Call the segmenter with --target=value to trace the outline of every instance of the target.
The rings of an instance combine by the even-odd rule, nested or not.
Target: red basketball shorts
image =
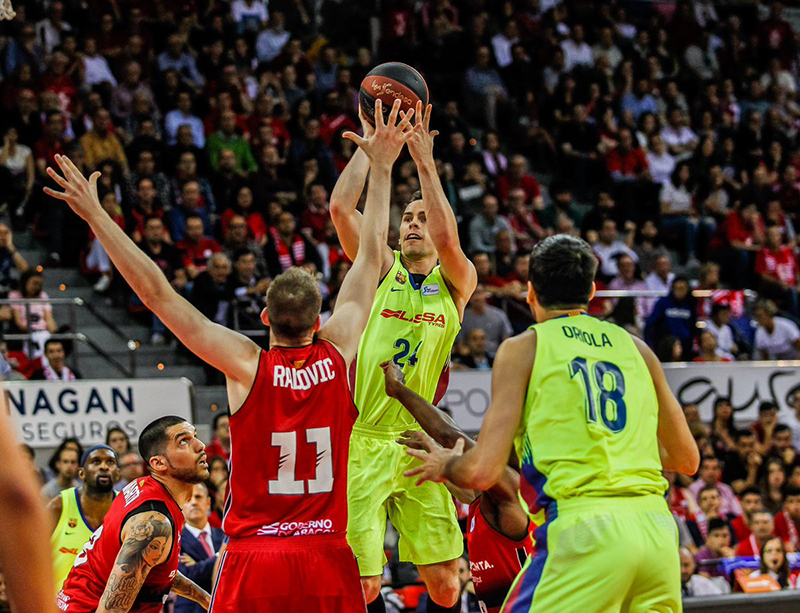
[[[220,568],[208,613],[305,613],[309,612],[330,613],[365,613],[366,606],[355,557],[342,534],[290,537],[253,537],[242,539],[231,539],[220,563]]]

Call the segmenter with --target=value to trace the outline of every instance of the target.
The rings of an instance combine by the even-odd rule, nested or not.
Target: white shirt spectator
[[[649,169],[654,182],[662,185],[668,183],[676,165],[675,159],[669,152],[665,151],[660,155],[655,154],[654,152],[648,151],[646,157],[649,165]]]
[[[16,151],[13,157],[10,156],[3,165],[14,175],[18,175],[26,171],[28,157],[32,155],[32,151],[28,146],[18,143],[16,147]],[[0,147],[0,157],[2,155],[4,148]]]
[[[687,215],[691,213],[693,201],[692,194],[683,186],[675,187],[672,181],[667,181],[662,187],[660,194],[660,202],[668,214],[682,214]]]
[[[679,146],[684,146],[692,142],[696,142],[699,140],[696,134],[687,126],[681,126],[676,129],[667,124],[662,130],[660,134],[665,143],[668,147]],[[692,156],[692,152],[687,152],[676,157],[676,161],[681,161]]]
[[[271,28],[265,30],[257,37],[255,46],[257,59],[261,62],[267,63],[271,61],[280,54],[290,37],[290,33],[286,30],[276,31]]]
[[[701,575],[695,574],[682,586],[683,593],[687,596],[692,596],[696,597],[722,595],[725,593],[719,585],[710,579]]]
[[[645,279],[645,284],[648,290],[657,291],[661,291],[666,295],[671,287],[673,281],[675,277],[675,273],[669,272],[666,282],[655,272],[651,272]],[[648,317],[659,298],[656,297],[647,299],[646,313]]]
[[[36,29],[37,39],[41,42],[44,49],[47,54],[52,53],[54,49],[60,45],[63,33],[72,31],[72,27],[67,23],[62,21],[61,25],[61,29],[55,28],[50,19],[45,19],[36,23]]]
[[[755,346],[757,350],[766,352],[768,360],[794,360],[798,358],[798,351],[794,344],[800,336],[800,330],[797,325],[793,321],[780,317],[774,317],[774,328],[771,334],[767,330],[760,326],[757,328],[755,336]]]
[[[511,64],[513,59],[511,53],[512,45],[516,43],[520,39],[508,39],[502,32],[492,37],[491,42],[498,67],[503,68]]]
[[[797,90],[795,79],[790,72],[783,70],[777,74],[777,84],[780,89],[792,94],[796,94]],[[768,89],[772,85],[773,79],[770,73],[763,74],[760,80],[760,83],[764,89]]]
[[[594,60],[592,50],[586,42],[576,43],[573,39],[569,38],[561,42],[561,47],[564,53],[565,59],[565,70],[570,71],[577,66],[585,66],[590,67],[594,64]]]
[[[250,5],[244,0],[235,0],[231,6],[231,11],[233,18],[236,23],[240,23],[244,20],[249,19],[257,19],[263,23],[268,22],[268,12],[266,4],[260,0],[254,0]]]
[[[117,87],[117,81],[111,71],[107,61],[100,53],[93,56],[84,56],[83,60],[84,64],[85,77],[84,80],[87,85],[91,86],[105,82],[109,82],[112,86]]]
[[[695,18],[698,24],[701,28],[712,27],[715,23],[719,21],[719,18],[712,1],[708,0],[695,0],[694,7]]]
[[[593,47],[593,56],[596,62],[598,57],[605,56],[608,62],[611,74],[615,73],[617,66],[623,61],[623,55],[617,46],[612,44],[608,48],[598,44]]]
[[[638,255],[621,240],[618,240],[609,245],[597,242],[592,245],[592,249],[600,261],[600,270],[603,275],[610,277],[615,277],[619,274],[618,265],[618,258],[624,254],[632,258],[634,262],[638,262]]]
[[[716,354],[733,359],[732,350],[735,345],[735,341],[732,329],[729,325],[724,325],[719,327],[711,320],[705,320],[705,329],[711,332],[716,338],[718,347]]]

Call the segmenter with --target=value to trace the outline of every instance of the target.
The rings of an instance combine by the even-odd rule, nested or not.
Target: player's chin
[[[202,467],[197,470],[191,482],[191,483],[196,484],[202,483],[206,481],[210,478],[210,472],[207,467]]]

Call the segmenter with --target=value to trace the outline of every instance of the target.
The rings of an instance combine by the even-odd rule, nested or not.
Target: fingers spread
[[[375,125],[376,131],[386,126],[385,125],[383,114],[383,105],[382,100],[378,98],[375,102],[374,109],[374,115]]]
[[[388,119],[388,125],[393,127],[397,124],[397,120],[401,104],[400,100],[396,99],[393,104]]]
[[[54,198],[66,201],[68,200],[66,193],[53,190],[48,187],[43,188],[44,193]]]
[[[428,104],[425,110],[424,122],[424,127],[425,131],[429,131],[430,122],[432,109],[432,105]]]
[[[47,167],[46,171],[49,176],[60,186],[66,189],[69,184],[67,180],[60,175],[51,167]]]

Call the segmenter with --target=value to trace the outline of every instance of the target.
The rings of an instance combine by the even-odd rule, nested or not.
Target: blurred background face
[[[73,450],[63,449],[56,464],[56,467],[60,475],[66,479],[74,479],[77,475],[79,467],[79,461],[78,452]]]
[[[471,330],[468,336],[467,341],[471,354],[478,356],[484,355],[486,351],[486,345],[485,332],[479,328]]]
[[[182,509],[184,517],[189,524],[193,526],[205,526],[211,507],[211,499],[207,487],[203,484],[196,484],[193,489],[192,496],[189,501]]]
[[[706,543],[709,548],[713,551],[719,551],[724,547],[730,547],[731,537],[730,530],[727,528],[718,528],[718,529],[711,531],[708,535]]]
[[[751,530],[753,534],[757,539],[762,540],[766,539],[772,534],[774,527],[774,523],[772,517],[767,513],[763,513],[757,512],[753,517],[751,521]]]
[[[121,457],[120,475],[126,482],[130,482],[136,479],[144,476],[144,464],[141,457],[135,453],[127,453]]]
[[[770,570],[776,572],[780,569],[784,561],[785,555],[783,545],[780,539],[776,538],[770,540],[765,546],[763,552],[763,560],[766,567]]]
[[[113,431],[108,438],[108,445],[121,457],[123,453],[128,452],[128,440],[124,433],[117,431]]]
[[[203,221],[199,218],[193,217],[186,220],[185,230],[185,234],[190,241],[194,243],[199,243],[203,237]]]
[[[151,243],[159,243],[163,238],[164,226],[160,219],[150,219],[145,226],[145,239]]]
[[[702,511],[708,516],[714,516],[718,515],[721,504],[721,499],[719,493],[715,490],[701,491],[698,501]]]
[[[213,281],[218,284],[224,283],[227,279],[231,271],[231,265],[227,258],[213,258],[208,267],[209,274]]]

